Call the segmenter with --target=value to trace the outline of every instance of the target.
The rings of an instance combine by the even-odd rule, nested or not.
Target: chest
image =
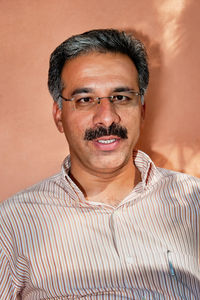
[[[197,233],[197,226],[190,222],[185,208],[168,207],[168,212],[164,206],[145,207],[144,202],[111,211],[103,209],[73,208],[56,207],[49,209],[42,206],[36,216],[30,215],[28,228],[24,234],[24,240],[21,246],[21,254],[29,262],[30,280],[35,288],[41,289],[45,288],[49,293],[57,295],[69,295],[81,293],[81,291],[94,291],[98,288],[104,291],[113,289],[120,290],[145,289],[162,294],[170,290],[172,285],[177,289],[182,284],[174,278],[170,266],[175,271],[178,277],[183,278],[187,285],[187,280],[193,281],[193,285],[197,286],[196,279],[199,275],[198,264],[196,252],[198,248],[196,237]],[[181,214],[182,220],[177,219]],[[187,279],[185,274],[190,274]]]

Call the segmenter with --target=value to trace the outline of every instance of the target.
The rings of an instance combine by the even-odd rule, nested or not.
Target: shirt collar
[[[161,175],[157,168],[147,154],[139,150],[135,150],[133,153],[133,162],[138,169],[141,175],[141,177],[142,185],[145,190],[150,188],[160,179]],[[76,200],[78,200],[77,197],[82,201],[85,201],[84,195],[78,187],[70,177],[69,174],[70,168],[71,166],[70,155],[68,155],[63,162],[62,167],[62,176],[64,180],[64,181],[67,185],[67,189],[70,194],[70,196]]]
[[[143,182],[143,186],[148,189],[150,188],[162,177],[158,169],[150,158],[147,154],[139,150],[137,150],[133,152],[133,160],[136,166],[140,172],[142,181]]]

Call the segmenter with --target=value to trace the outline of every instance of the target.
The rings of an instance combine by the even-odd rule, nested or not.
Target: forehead
[[[138,73],[134,64],[130,58],[126,55],[118,53],[103,53],[93,52],[91,53],[85,54],[72,59],[67,62],[64,66],[61,74],[61,78],[64,85],[64,89],[67,88],[67,89],[72,88],[79,86],[101,86],[101,85],[105,86],[121,84],[129,85],[133,88],[138,88]]]

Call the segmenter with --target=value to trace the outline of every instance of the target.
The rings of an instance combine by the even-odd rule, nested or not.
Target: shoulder
[[[194,177],[194,176],[179,172],[157,167],[157,169],[160,174],[161,181],[166,181],[173,185],[177,185],[184,186],[190,190],[193,188],[195,188],[200,189],[200,178]]]
[[[52,204],[52,203],[56,204],[58,199],[62,202],[64,196],[68,193],[70,185],[67,183],[66,178],[68,174],[68,171],[71,165],[70,160],[70,156],[68,156],[64,159],[61,170],[59,173],[45,179],[19,192],[8,199],[0,203],[0,207],[7,207],[11,205],[15,206],[15,205],[24,203],[31,204]]]
[[[19,192],[1,203],[0,204],[0,212],[2,213],[6,213],[6,211],[12,210],[12,211],[18,208],[23,205],[28,205],[51,204],[55,204],[57,200],[61,201],[63,197],[57,197],[64,188],[63,178],[61,173],[60,173],[45,179],[38,183],[24,190]]]
[[[183,173],[165,169],[161,168],[157,168],[156,167],[159,180],[154,184],[153,188],[154,192],[158,193],[161,197],[165,197],[163,198],[173,200],[174,203],[178,201],[180,205],[180,203],[184,204],[184,203],[188,205],[189,204],[196,207],[196,209],[200,209],[200,179],[196,177]]]
[[[181,189],[182,187],[182,191],[186,193],[190,193],[194,191],[198,191],[199,193],[200,187],[200,178],[195,177],[187,174],[175,171],[162,168],[156,166],[147,154],[139,150],[134,152],[134,160],[136,165],[141,173],[141,176],[146,185],[147,189],[159,189],[163,190],[169,188],[177,187]]]
[[[11,251],[15,251],[10,249],[13,245],[17,245],[21,236],[26,236],[27,232],[37,231],[37,225],[41,218],[47,218],[49,214],[53,211],[55,211],[55,207],[62,206],[66,205],[65,196],[67,199],[67,188],[65,185],[62,173],[59,173],[44,180],[18,193],[6,200],[0,204],[0,248],[4,249],[9,257]]]

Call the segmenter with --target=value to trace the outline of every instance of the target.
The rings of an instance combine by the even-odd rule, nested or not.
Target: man
[[[148,69],[145,50],[141,42],[125,33],[114,30],[96,30],[74,36],[62,43],[51,55],[48,82],[50,92],[54,99],[53,114],[58,131],[64,133],[69,144],[70,156],[65,159],[60,173],[12,197],[1,205],[0,243],[1,251],[0,294],[2,299],[200,299],[199,255],[200,251],[200,239],[199,206],[200,192],[198,179],[187,175],[157,168],[146,154],[134,149],[143,123],[145,110],[144,96],[148,83]]]

